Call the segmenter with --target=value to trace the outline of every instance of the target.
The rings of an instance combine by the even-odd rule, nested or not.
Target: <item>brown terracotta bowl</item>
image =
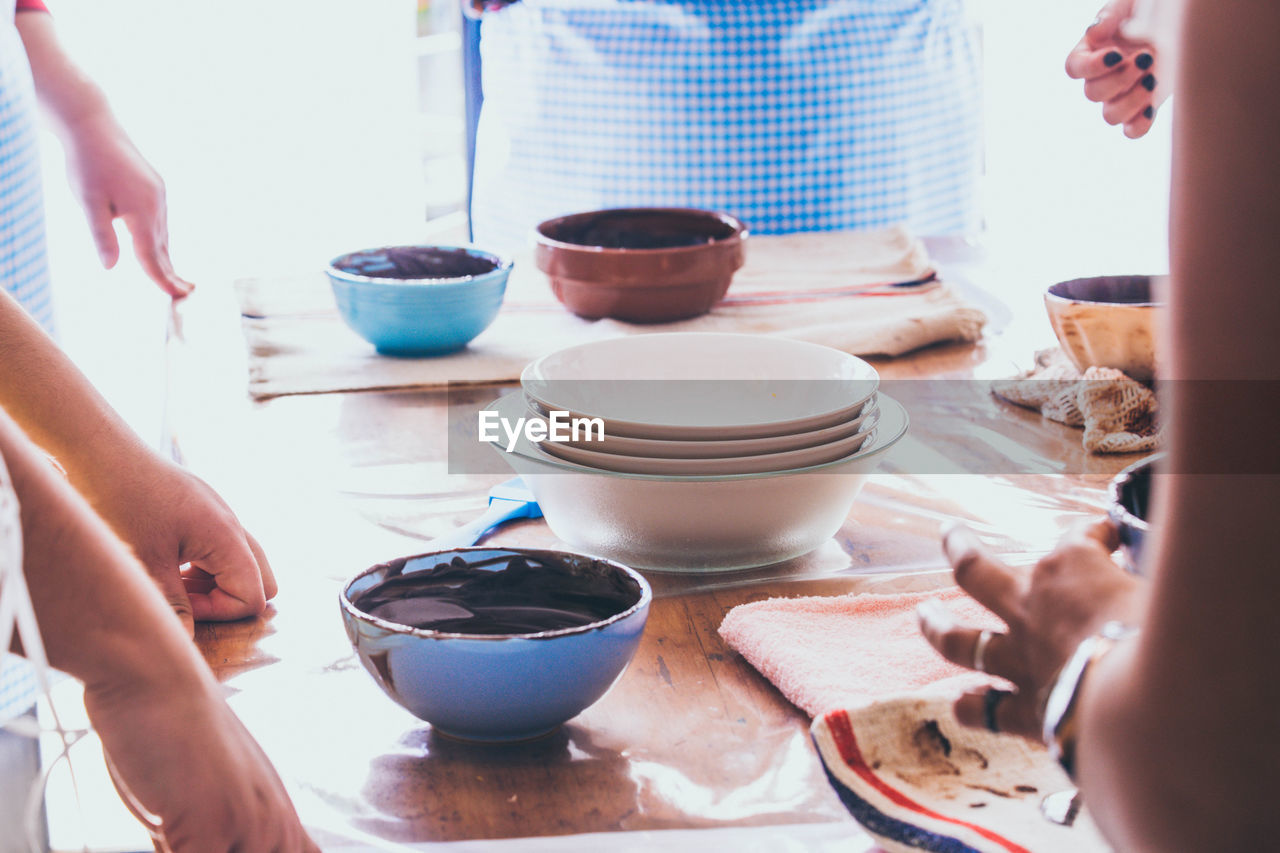
[[[722,213],[683,208],[634,208],[587,212],[546,220],[537,227],[536,263],[549,276],[554,294],[571,312],[591,320],[606,317],[637,323],[665,322],[702,315],[724,296],[737,269],[742,265],[747,228],[737,219]]]
[[[1057,283],[1046,291],[1045,302],[1050,321],[1065,353],[1081,372],[1092,366],[1116,368],[1140,382],[1153,379],[1157,360],[1157,315],[1162,306],[1156,296],[1162,285],[1157,277],[1137,275],[1084,278]]]

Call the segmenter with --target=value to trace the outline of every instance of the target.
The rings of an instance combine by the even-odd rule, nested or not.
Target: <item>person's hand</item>
[[[157,849],[181,851],[318,851],[301,825],[286,790],[262,750],[216,692],[218,688],[208,676],[184,672],[179,679],[166,672],[148,680],[86,685],[85,706],[102,743],[116,782],[129,806],[146,824],[158,819]]]
[[[13,421],[0,407],[0,488],[12,488],[18,506],[7,506],[22,528],[5,532],[9,556],[21,555],[23,576],[39,628],[48,663],[84,682],[84,705],[110,759],[117,782],[141,816],[157,815],[162,829],[161,849],[225,851],[312,850],[281,782],[260,749],[221,697],[221,689],[193,643],[183,635],[137,558]],[[161,505],[153,501],[125,509],[143,518],[153,517]],[[159,497],[183,502],[185,496],[160,488]]]
[[[261,549],[220,497],[201,480],[148,447],[100,395],[64,353],[9,294],[0,294],[0,336],[5,353],[5,370],[0,373],[0,408],[46,452],[56,459],[67,480],[140,559],[192,633],[195,620],[229,620],[259,615],[276,591],[275,579]],[[41,469],[53,470],[42,453]]]
[[[131,236],[135,254],[143,270],[166,293],[175,298],[183,298],[192,292],[194,285],[175,274],[169,255],[166,197],[164,183],[158,174],[143,157],[109,111],[102,109],[76,118],[64,132],[69,177],[85,211],[95,244],[104,267],[111,270],[118,261],[120,250],[114,224],[115,219],[123,220]]]
[[[1016,690],[994,708],[998,730],[1040,740],[1046,692],[1080,642],[1110,620],[1135,621],[1139,581],[1119,568],[1109,557],[1118,545],[1118,532],[1109,522],[1100,522],[1065,537],[1051,554],[1040,560],[1029,573],[1014,569],[992,556],[967,527],[955,526],[944,534],[943,545],[958,584],[1008,625],[1008,632],[991,635],[982,652],[982,671],[1011,681]],[[974,669],[981,631],[958,623],[940,603],[930,600],[919,607],[921,628],[928,641],[949,661]],[[955,715],[962,724],[979,728],[987,725],[986,689],[964,695],[955,704]]]
[[[218,494],[201,479],[148,450],[115,467],[106,493],[95,492],[91,498],[97,511],[134,551],[190,633],[194,631],[194,621],[228,621],[259,615],[277,592],[277,584],[264,551]]]
[[[1084,94],[1089,100],[1103,104],[1103,119],[1113,125],[1123,125],[1125,135],[1130,138],[1140,137],[1150,130],[1157,111],[1169,95],[1168,76],[1160,66],[1157,49],[1148,42],[1135,40],[1126,33],[1125,26],[1132,15],[1135,0],[1112,0],[1099,13],[1097,18],[1066,58],[1066,72],[1070,78],[1084,80]]]
[[[168,253],[167,214],[163,181],[141,155],[117,121],[103,93],[62,48],[51,16],[39,10],[19,13],[13,20],[27,55],[37,96],[52,118],[66,151],[69,177],[85,209],[94,240],[105,268],[112,268],[119,258],[119,246],[112,222],[122,219],[131,234],[137,259],[148,275],[168,294],[176,299],[190,294],[194,285],[175,275]]]

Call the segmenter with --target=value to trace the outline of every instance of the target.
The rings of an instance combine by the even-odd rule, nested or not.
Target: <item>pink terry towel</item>
[[[741,605],[729,611],[718,630],[726,642],[764,675],[795,705],[815,717],[827,711],[857,707],[877,699],[907,693],[946,679],[953,692],[991,681],[990,677],[951,664],[934,651],[920,633],[915,608],[919,602],[937,596],[966,624],[981,628],[1004,629],[1003,622],[956,588],[938,592],[777,598]]]

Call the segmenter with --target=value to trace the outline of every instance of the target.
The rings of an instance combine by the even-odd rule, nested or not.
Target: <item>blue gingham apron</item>
[[[0,654],[0,724],[22,715],[30,710],[37,700],[37,687],[34,671],[21,657],[7,653]]]
[[[0,829],[0,850],[28,849],[18,839],[25,834],[18,829],[24,826],[29,795],[38,782],[39,762],[37,747],[29,727],[35,724],[34,707],[38,684],[34,669],[21,659],[7,653],[11,632],[17,629],[19,620],[32,618],[30,599],[23,580],[20,512],[4,460],[0,457]],[[43,660],[40,644],[27,642],[26,647],[36,660]],[[8,725],[18,725],[26,728],[11,729]],[[22,634],[25,642],[32,635]]]
[[[21,658],[8,652],[7,648],[0,650],[0,727],[6,722],[29,711],[35,703],[37,694],[37,683],[33,669]],[[16,506],[16,501],[6,476],[3,459],[0,459],[0,512]],[[13,533],[7,527],[4,519],[0,519],[0,549],[8,554],[13,545],[8,537]],[[5,566],[0,568],[0,595],[3,595],[4,575]],[[3,630],[9,626],[0,625],[0,634],[8,633]],[[0,737],[4,734],[3,728],[0,728]]]
[[[13,295],[51,334],[54,330],[54,313],[45,241],[45,229],[34,90],[25,52],[12,21],[13,3],[0,0],[0,286]]]
[[[0,281],[47,330],[53,331],[53,312],[44,239],[43,201],[36,129],[34,90],[24,49],[13,23],[13,0],[0,0]],[[35,701],[35,678],[25,662],[0,648],[0,723],[30,709]],[[7,479],[0,467],[0,488],[11,498]]]
[[[484,103],[479,122],[472,216],[476,242],[505,252],[526,245],[538,220],[567,212],[630,205],[687,205],[733,212],[758,233],[871,228],[903,223],[921,234],[965,233],[978,227],[977,186],[981,168],[981,102],[979,37],[960,0],[525,0],[484,15],[481,34]]]

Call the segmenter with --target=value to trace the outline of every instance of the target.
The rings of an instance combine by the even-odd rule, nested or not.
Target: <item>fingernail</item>
[[[1116,51],[1111,51],[1104,55],[1103,62],[1106,67],[1112,67],[1120,63],[1123,58],[1122,54]]]
[[[1154,106],[1148,105],[1143,112],[1143,116],[1147,119],[1152,119],[1154,115]]]
[[[942,532],[942,544],[944,552],[950,561],[954,563],[961,557],[979,547],[980,543],[970,528],[962,522],[952,522],[945,526]]]
[[[1141,85],[1149,91],[1154,90],[1156,83],[1156,79],[1153,74],[1148,74],[1141,79]]]
[[[1144,52],[1138,55],[1135,59],[1135,65],[1141,70],[1146,70],[1152,66],[1154,60],[1153,57],[1150,53]]]
[[[919,620],[933,629],[944,632],[954,626],[955,621],[951,612],[937,598],[930,598],[920,602],[917,606],[916,611]]]

